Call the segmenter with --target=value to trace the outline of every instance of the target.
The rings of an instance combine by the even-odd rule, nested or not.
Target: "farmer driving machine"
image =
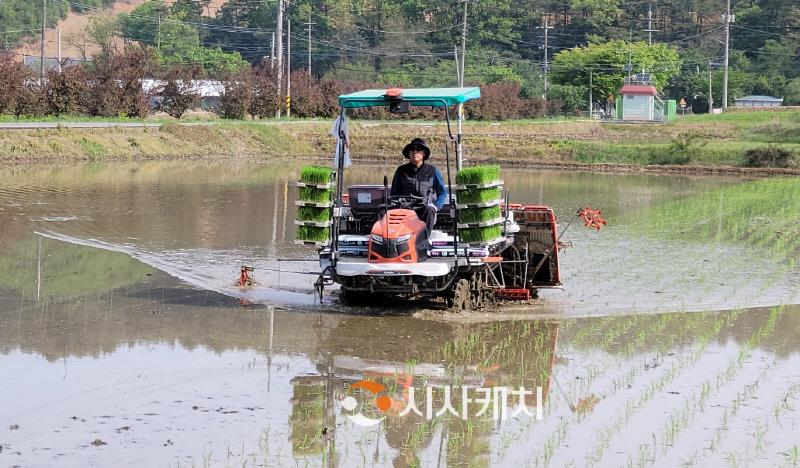
[[[553,208],[510,203],[497,166],[476,166],[458,170],[453,178],[450,155],[460,150],[461,134],[453,135],[449,108],[480,97],[480,89],[462,88],[368,90],[339,96],[340,112],[336,127],[338,146],[333,168],[306,167],[301,173],[298,215],[298,243],[317,247],[321,272],[315,286],[320,296],[325,285],[340,284],[342,298],[352,304],[373,304],[375,295],[391,295],[412,298],[439,298],[454,310],[461,311],[480,308],[496,298],[525,300],[535,296],[538,289],[560,287],[557,228]],[[386,176],[381,184],[344,186],[344,171],[349,162],[346,116],[347,110],[368,107],[386,107],[393,113],[407,113],[412,106],[440,108],[447,125],[447,142],[444,148],[448,199],[430,233],[414,211],[426,205],[425,198],[411,195],[392,196]]]

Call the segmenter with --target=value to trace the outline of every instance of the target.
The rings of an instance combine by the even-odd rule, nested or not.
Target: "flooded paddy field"
[[[0,466],[796,466],[800,461],[800,294],[800,180],[757,179],[508,171],[503,174],[513,202],[552,204],[563,229],[582,205],[601,208],[610,225],[598,233],[574,223],[561,238],[572,243],[561,255],[564,290],[545,291],[537,303],[501,306],[460,319],[416,312],[407,305],[352,309],[341,307],[335,291],[328,290],[321,305],[311,292],[315,269],[312,250],[293,244],[297,165],[235,166],[159,162],[114,165],[0,169],[0,443]],[[350,171],[347,183],[376,183],[393,169],[372,167]],[[240,265],[254,265],[257,286],[243,291],[234,286]],[[364,380],[373,380],[384,387],[355,389]]]

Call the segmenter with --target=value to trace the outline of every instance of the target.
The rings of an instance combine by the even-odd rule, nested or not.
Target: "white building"
[[[783,99],[769,96],[757,95],[747,96],[739,98],[735,98],[735,107],[778,107],[782,105]]]
[[[622,101],[622,120],[639,121],[652,121],[657,119],[654,111],[657,97],[657,91],[655,87],[651,85],[637,84],[625,84],[620,90],[620,98]]]

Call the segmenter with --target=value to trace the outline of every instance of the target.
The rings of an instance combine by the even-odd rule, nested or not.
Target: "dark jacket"
[[[448,193],[441,174],[439,170],[434,166],[430,164],[424,163],[418,168],[411,163],[407,163],[398,167],[394,175],[391,186],[391,195],[415,195],[423,197],[427,196],[429,189],[432,189],[435,199],[435,207],[440,211],[447,201]]]

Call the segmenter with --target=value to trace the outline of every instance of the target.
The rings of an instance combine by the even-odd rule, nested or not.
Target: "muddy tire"
[[[350,306],[364,306],[375,305],[372,301],[373,295],[368,292],[342,288],[340,291],[340,298],[343,303]]]
[[[472,297],[469,281],[465,279],[458,279],[453,289],[452,297],[448,299],[448,306],[452,312],[466,312],[472,309]]]

